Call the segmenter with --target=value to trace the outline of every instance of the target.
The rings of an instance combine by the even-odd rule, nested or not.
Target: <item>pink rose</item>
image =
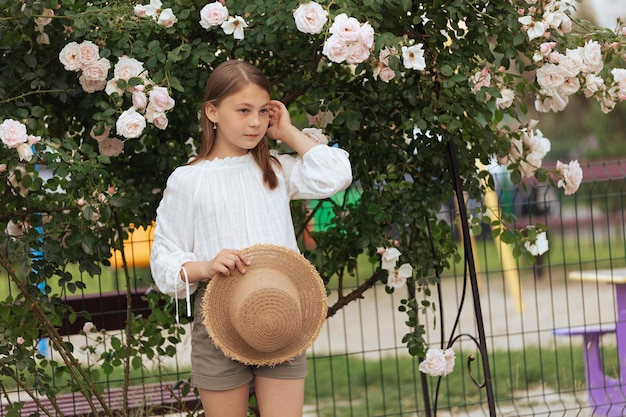
[[[79,82],[84,91],[88,93],[92,93],[104,90],[107,84],[106,79],[101,80],[95,79],[91,79],[82,74],[79,78]]]
[[[16,148],[19,144],[27,141],[27,134],[25,125],[17,121],[10,119],[6,119],[0,126],[0,139],[7,147],[12,148]]]
[[[111,67],[110,61],[105,58],[101,58],[93,63],[83,67],[83,71],[82,75],[86,78],[90,80],[106,81],[108,76],[108,72]]]
[[[327,22],[328,12],[322,8],[322,6],[313,1],[300,4],[293,14],[297,29],[304,33],[315,34],[319,34],[322,30],[326,22]]]
[[[203,28],[208,29],[214,26],[220,26],[228,17],[228,9],[224,5],[217,1],[208,4],[203,7],[200,12],[200,24]]]
[[[133,107],[137,110],[142,110],[146,108],[147,104],[147,98],[146,94],[142,91],[133,91],[132,94],[132,99]]]
[[[7,169],[7,164],[2,163],[1,165],[0,163],[0,173],[5,172]]]
[[[175,106],[175,102],[170,96],[167,89],[168,88],[155,86],[151,90],[149,94],[149,106],[157,112],[162,112],[170,110]]]
[[[78,60],[85,66],[93,63],[100,59],[99,53],[99,49],[97,45],[90,41],[83,41],[78,45],[77,52]]]
[[[116,123],[116,129],[118,134],[126,138],[136,138],[140,136],[146,126],[146,119],[133,108],[132,107],[122,113],[118,119]]]
[[[160,112],[154,111],[154,109],[149,108],[146,112],[146,120],[151,123],[156,127],[162,130],[166,129],[168,125],[168,118],[164,112]]]
[[[78,58],[78,48],[79,46],[77,42],[70,42],[62,48],[59,54],[59,59],[62,64],[67,71],[79,71],[82,67],[82,62]]]
[[[366,61],[370,54],[370,50],[361,43],[357,42],[358,43],[353,43],[348,46],[348,54],[345,61],[349,64],[358,64]]]
[[[345,61],[348,57],[348,45],[336,35],[331,35],[326,41],[323,47],[322,53],[328,57],[332,61],[336,63],[341,63]]]
[[[123,150],[124,146],[124,142],[116,138],[107,138],[98,142],[98,149],[101,155],[111,157],[115,157],[119,155]]]
[[[16,339],[16,343],[19,345],[22,345],[25,341],[25,339],[21,336],[20,336]]]
[[[396,76],[395,71],[389,67],[384,67],[380,70],[380,74],[379,75],[382,82],[388,83]]]
[[[95,128],[96,128],[95,124],[91,129],[90,131],[90,135],[95,141],[100,141],[109,137],[110,130],[109,126],[105,124],[102,133],[98,134],[95,133]]]
[[[36,136],[31,134],[27,136],[27,144],[31,146],[40,142],[41,138],[40,136]]]

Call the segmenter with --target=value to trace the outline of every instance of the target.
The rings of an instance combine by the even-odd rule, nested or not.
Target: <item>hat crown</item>
[[[302,325],[302,314],[298,290],[287,276],[275,270],[263,268],[248,272],[247,285],[242,285],[242,280],[233,290],[233,299],[230,305],[230,313],[233,326],[244,341],[257,350],[263,352],[274,352],[293,343],[297,338]]]

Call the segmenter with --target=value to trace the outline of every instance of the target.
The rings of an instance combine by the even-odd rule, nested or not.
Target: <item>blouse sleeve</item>
[[[288,155],[280,155],[279,158],[282,165],[288,193],[291,199],[316,199],[327,198],[348,187],[352,181],[352,172],[348,154],[345,150],[324,145],[317,145],[312,148],[301,157],[295,158]]]
[[[188,290],[185,283],[180,276],[181,266],[188,261],[196,261],[196,256],[192,253],[194,228],[193,227],[192,199],[194,194],[193,181],[181,174],[181,168],[170,176],[162,199],[157,210],[156,224],[150,258],[151,270],[155,283],[161,292],[176,298],[183,298],[197,289],[198,283],[190,283]]]

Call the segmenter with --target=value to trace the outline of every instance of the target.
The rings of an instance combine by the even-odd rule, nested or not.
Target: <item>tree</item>
[[[151,225],[168,174],[191,157],[199,141],[198,112],[205,80],[216,65],[227,59],[248,59],[260,67],[274,84],[274,97],[286,103],[296,119],[308,122],[350,153],[358,198],[334,203],[334,224],[316,237],[316,249],[306,253],[327,280],[353,273],[359,255],[388,259],[354,294],[342,294],[332,313],[380,281],[392,288],[405,282],[428,295],[452,256],[459,256],[450,225],[435,214],[454,194],[454,179],[460,179],[469,197],[478,200],[493,182],[487,169],[477,169],[476,160],[487,166],[495,160],[506,165],[516,184],[525,176],[534,176],[574,193],[581,179],[577,161],[547,172],[540,164],[551,144],[528,118],[527,102],[534,100],[539,111],[560,111],[576,92],[598,101],[606,113],[626,96],[626,75],[622,71],[624,38],[621,24],[616,32],[596,28],[586,22],[571,19],[572,1],[535,0],[500,2],[456,0],[388,0],[303,2],[294,0],[237,2],[175,0],[134,5],[125,1],[41,0],[0,0],[0,102],[2,106],[0,161],[1,229],[7,229],[8,250],[0,254],[1,263],[21,292],[2,301],[1,307],[20,314],[2,322],[5,329],[21,326],[24,332],[6,332],[0,340],[4,374],[33,354],[33,343],[42,331],[55,340],[54,322],[67,313],[50,287],[33,285],[56,280],[67,294],[82,287],[66,267],[77,263],[83,272],[98,275],[114,249],[120,249],[130,227]],[[428,345],[416,312],[432,304],[409,299],[403,302],[414,330],[404,338],[410,353],[423,356]],[[530,257],[545,227],[536,225],[524,230],[502,229],[502,238]],[[483,222],[503,223],[498,213],[484,213]],[[296,218],[307,220],[302,205],[293,205]],[[459,164],[456,172],[451,171],[450,156]],[[30,311],[20,306],[32,304],[39,307]],[[75,382],[86,393],[92,388]],[[27,264],[23,272],[13,266]]]

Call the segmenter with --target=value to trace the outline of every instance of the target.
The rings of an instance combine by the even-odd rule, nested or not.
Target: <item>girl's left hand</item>
[[[285,137],[284,132],[292,125],[289,113],[285,105],[281,102],[277,100],[270,100],[269,111],[270,117],[269,122],[269,126],[266,134],[273,139],[284,141]]]

